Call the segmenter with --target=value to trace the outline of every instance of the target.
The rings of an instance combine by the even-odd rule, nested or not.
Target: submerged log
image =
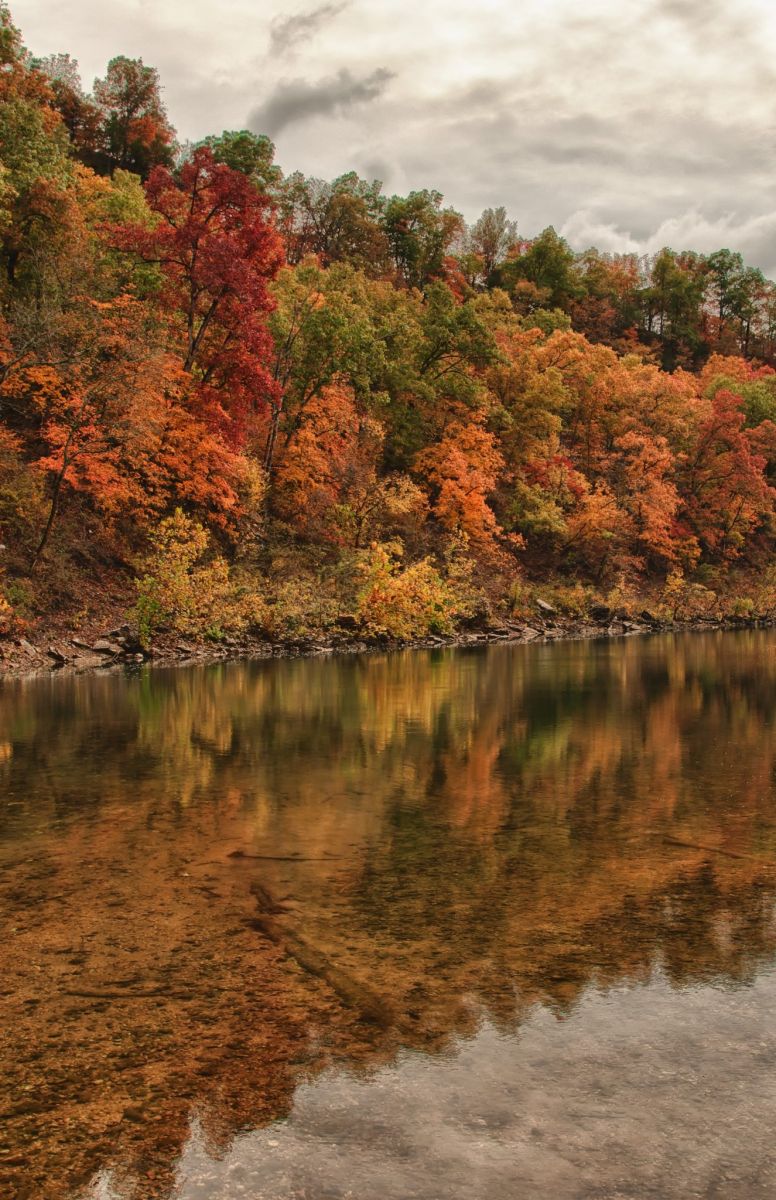
[[[756,856],[723,847],[715,846],[677,838],[672,836],[665,836],[664,841],[669,844],[709,853],[713,853],[732,858],[752,862],[763,868],[771,870],[776,869],[776,863]]]
[[[65,989],[62,994],[73,997],[98,1000],[114,1000],[123,1001],[153,999],[160,997],[167,999],[191,999],[191,994],[184,992],[176,992],[160,986],[138,991],[129,991],[106,989]]]
[[[381,995],[368,985],[334,963],[329,956],[279,921],[273,914],[284,911],[263,885],[254,883],[251,889],[257,900],[260,915],[250,920],[249,925],[262,933],[281,949],[305,971],[328,984],[345,1005],[357,1011],[361,1018],[385,1029],[396,1023],[396,1016],[391,1006]]]
[[[229,853],[226,857],[236,859],[246,859],[254,861],[270,861],[299,863],[308,862],[324,862],[335,861],[342,856],[306,857],[295,855],[290,856],[270,855],[262,855],[250,854],[238,849]]]

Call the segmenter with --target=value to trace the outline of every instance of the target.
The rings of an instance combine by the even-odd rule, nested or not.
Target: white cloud
[[[619,226],[599,219],[590,211],[578,210],[569,217],[559,231],[574,248],[581,249],[593,246],[603,252],[620,253],[652,254],[667,246],[676,250],[688,249],[706,253],[725,247],[739,250],[748,263],[761,265],[766,274],[776,278],[776,210],[748,218],[734,212],[711,218],[696,210],[690,210],[660,222],[647,236],[639,238]]]

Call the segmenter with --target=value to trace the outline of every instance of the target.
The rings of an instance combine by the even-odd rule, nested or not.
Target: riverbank
[[[272,640],[260,635],[227,636],[216,641],[190,639],[174,634],[159,635],[150,646],[142,646],[134,629],[128,624],[93,623],[74,633],[55,626],[0,640],[0,678],[65,671],[77,673],[146,665],[178,665],[238,660],[308,657],[319,655],[411,649],[461,648],[502,643],[524,644],[562,640],[621,637],[660,632],[700,630],[704,631],[775,627],[776,619],[730,616],[664,620],[646,611],[635,617],[597,605],[587,618],[565,616],[540,600],[530,618],[494,620],[476,629],[462,629],[451,635],[435,635],[406,640],[387,637],[363,637],[357,629],[343,628],[313,636]]]

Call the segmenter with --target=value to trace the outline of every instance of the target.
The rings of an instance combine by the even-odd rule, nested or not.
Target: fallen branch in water
[[[96,990],[66,989],[62,994],[68,996],[80,998],[107,1000],[134,1000],[151,999],[161,996],[167,999],[191,999],[189,993],[171,992],[163,987],[158,987],[142,991],[129,992],[113,990]]]
[[[360,1017],[386,1029],[395,1023],[396,1017],[390,1005],[373,989],[333,963],[328,956],[274,918],[273,914],[281,910],[263,884],[253,884],[251,890],[257,898],[260,914],[249,922],[251,927],[260,931],[278,946],[304,970],[327,983],[346,1005],[357,1010]]]
[[[670,836],[664,836],[664,842],[686,848],[717,854],[731,858],[753,862],[762,867],[771,870],[776,868],[776,862],[771,862],[756,856],[726,848],[681,839]]]
[[[250,889],[252,893],[256,898],[259,907],[262,912],[279,914],[286,912],[287,908],[282,902],[278,900],[260,883],[254,881]]]
[[[226,856],[230,858],[247,859],[254,861],[301,862],[326,862],[338,860],[341,856],[310,857],[296,856],[282,856],[249,854],[241,850],[234,850]]]

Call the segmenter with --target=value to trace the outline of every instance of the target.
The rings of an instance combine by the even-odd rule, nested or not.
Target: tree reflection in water
[[[776,644],[771,633],[746,632],[467,651],[442,651],[6,682],[0,691],[0,774],[5,800],[0,818],[0,901],[6,934],[0,1093],[4,1110],[0,1173],[4,1194],[39,1200],[85,1195],[221,1197],[185,1174],[220,1156],[257,1153],[256,1131],[312,1097],[316,1078],[372,1101],[368,1076],[399,1084],[410,1052],[456,1050],[461,1063],[484,1041],[523,1079],[517,1029],[528,1046],[540,1026],[544,1061],[571,1017],[606,1007],[609,1022],[634,1021],[635,997],[654,994],[656,1005],[690,1012],[700,990],[741,985],[760,986],[774,958],[776,861]],[[452,1088],[465,1108],[468,1084],[442,1076],[456,1067],[425,1056],[411,1068],[425,1080],[428,1107]],[[381,998],[389,1018],[365,1022],[341,978]],[[279,938],[272,942],[256,926],[256,888],[272,900]],[[297,943],[331,966],[328,974],[300,966]],[[304,1146],[285,1140],[282,1178]],[[358,1083],[343,1067],[368,1074]]]

